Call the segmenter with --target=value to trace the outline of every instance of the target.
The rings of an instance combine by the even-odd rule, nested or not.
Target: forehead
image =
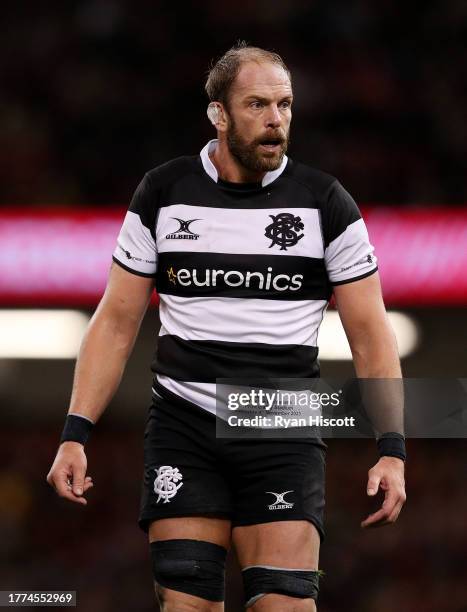
[[[232,96],[244,98],[244,97],[258,95],[265,97],[271,98],[287,96],[292,94],[292,89],[289,77],[283,68],[279,65],[268,62],[263,62],[249,61],[241,66],[240,70],[232,86],[231,92]]]

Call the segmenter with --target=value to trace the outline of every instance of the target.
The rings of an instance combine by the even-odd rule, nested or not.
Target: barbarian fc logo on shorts
[[[172,499],[183,484],[182,480],[183,476],[178,468],[170,466],[161,466],[160,468],[155,470],[157,474],[154,483],[154,492],[158,495],[157,504],[162,498],[166,504]]]
[[[266,227],[264,235],[272,241],[269,248],[277,244],[281,247],[280,250],[287,250],[287,247],[295,246],[304,235],[303,233],[298,234],[299,231],[304,229],[304,224],[299,216],[294,216],[293,214],[284,212],[277,215],[268,215],[272,218],[273,222]]]
[[[272,504],[268,505],[269,510],[291,509],[295,504],[291,502],[287,502],[284,498],[286,494],[294,492],[293,490],[291,490],[280,493],[269,491],[265,492],[275,496],[275,500]]]

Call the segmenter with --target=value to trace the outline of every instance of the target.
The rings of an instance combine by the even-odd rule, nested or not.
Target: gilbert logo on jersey
[[[189,227],[193,222],[203,220],[200,219],[183,220],[179,218],[171,217],[171,218],[179,222],[179,228],[174,232],[166,235],[166,239],[182,239],[197,240],[200,235],[195,233],[191,231]]]

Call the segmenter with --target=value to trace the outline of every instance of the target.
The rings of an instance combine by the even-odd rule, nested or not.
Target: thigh
[[[320,536],[315,526],[309,521],[300,520],[296,521],[278,521],[247,526],[234,527],[232,537],[241,569],[256,565],[262,565],[288,569],[318,569],[320,542]]]
[[[283,440],[264,439],[255,441],[244,441],[230,444],[228,450],[232,460],[236,458],[236,469],[232,478],[234,506],[233,525],[233,539],[243,576],[246,605],[253,611],[284,612],[291,610],[313,612],[316,608],[314,601],[317,595],[317,574],[319,558],[320,542],[324,534],[323,527],[325,461],[325,445],[310,440],[296,439]],[[293,578],[287,570],[295,570]]]
[[[229,550],[231,538],[231,520],[225,519],[208,517],[188,516],[186,517],[159,519],[150,523],[149,528],[149,542],[164,540],[181,539],[200,540],[215,543]]]
[[[320,536],[315,526],[310,521],[278,521],[273,522],[233,528],[233,539],[241,570],[261,571],[258,566],[273,572],[280,570],[301,570],[307,573],[305,588],[301,576],[298,583],[292,586],[288,576],[286,583],[273,575],[265,576],[261,585],[243,575],[246,607],[253,612],[285,612],[289,611],[316,612],[316,604],[317,588],[314,593],[308,592],[309,582],[309,572],[317,572],[319,562]],[[279,579],[278,583],[274,582],[273,589],[270,582]]]
[[[225,555],[230,545],[231,525],[229,517],[231,509],[229,490],[220,472],[215,452],[215,431],[212,416],[177,405],[165,398],[156,398],[148,419],[144,440],[145,471],[144,476],[142,502],[139,524],[149,535],[151,558],[157,596],[163,612],[180,612],[197,609],[201,612],[221,612],[223,608],[223,594]]]

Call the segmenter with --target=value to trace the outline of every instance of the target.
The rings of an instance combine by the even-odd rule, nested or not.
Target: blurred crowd
[[[314,0],[291,0],[284,2],[233,0],[159,4],[149,0],[88,0],[40,3],[28,1],[2,6],[0,132],[0,204],[5,205],[48,204],[83,205],[125,204],[145,171],[180,154],[196,154],[214,133],[205,116],[204,78],[210,62],[239,39],[280,52],[293,71],[296,100],[290,155],[337,176],[359,202],[410,204],[460,204],[466,201],[465,166],[467,139],[465,74],[466,60],[463,42],[467,33],[467,4],[462,0],[414,2]]]
[[[156,611],[147,541],[137,524],[142,466],[142,429],[108,430],[102,423],[87,446],[90,473],[96,485],[88,494],[89,504],[84,508],[58,498],[44,481],[54,454],[58,436],[57,426],[36,430],[7,426],[0,435],[0,589],[77,590],[79,612],[98,612]],[[320,565],[325,574],[321,581],[320,612],[444,612],[467,612],[467,586],[465,580],[465,552],[467,545],[464,510],[467,504],[466,478],[467,450],[464,440],[409,440],[407,479],[408,499],[396,525],[362,532],[360,522],[382,499],[369,501],[365,494],[367,471],[376,460],[375,445],[371,440],[329,440],[327,472],[326,538],[322,548]],[[230,555],[226,612],[240,612],[242,608],[241,580],[235,557]]]
[[[2,35],[0,39],[0,206],[30,205],[103,206],[127,203],[145,171],[181,154],[196,154],[214,133],[205,115],[204,81],[209,64],[239,39],[279,52],[293,72],[295,96],[290,156],[336,175],[360,203],[401,205],[466,204],[465,168],[467,137],[464,41],[467,37],[467,3],[463,0],[413,2],[314,0],[161,3],[148,0],[75,0],[41,3],[27,1],[2,5]],[[58,442],[60,423],[32,427],[1,423],[0,437],[0,589],[77,590],[79,612],[155,611],[147,540],[137,525],[142,468],[142,431],[99,428],[88,446],[89,472],[96,483],[85,509],[58,499],[45,482]],[[467,588],[465,578],[467,448],[463,439],[408,441],[407,503],[396,525],[362,533],[359,522],[375,507],[365,496],[367,469],[377,460],[373,441],[334,440],[328,444],[326,540],[322,548],[320,612],[467,612]],[[230,556],[226,612],[240,612],[242,599],[240,575],[233,555]],[[428,355],[436,369],[440,355],[453,350],[448,336],[442,338],[443,348]],[[430,346],[436,347],[442,331],[430,328]],[[39,398],[30,411],[42,411]]]

